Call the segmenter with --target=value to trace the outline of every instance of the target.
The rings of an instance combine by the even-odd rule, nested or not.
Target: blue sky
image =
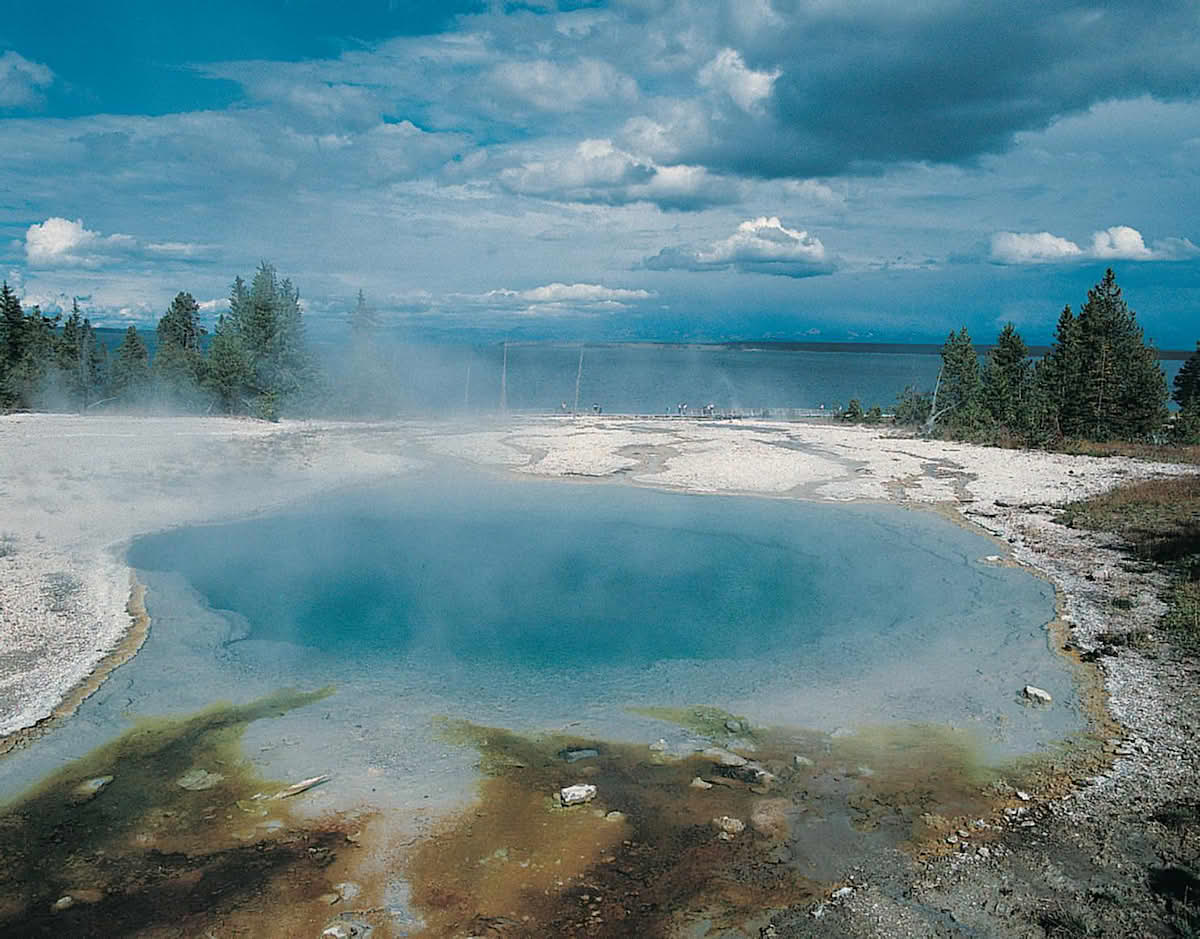
[[[97,323],[154,323],[176,291],[190,290],[210,317],[223,309],[231,280],[267,258],[298,283],[313,328],[336,328],[360,287],[395,327],[415,336],[631,339],[938,339],[963,323],[983,342],[1012,319],[1031,343],[1047,341],[1063,304],[1076,306],[1111,265],[1150,337],[1164,347],[1192,347],[1200,332],[1200,7],[1192,0],[1145,4],[940,0],[901,5],[881,0],[638,0],[553,5],[389,0],[182,3],[66,1],[53,7],[15,0],[0,23],[0,270],[28,302],[53,310],[77,295]]]

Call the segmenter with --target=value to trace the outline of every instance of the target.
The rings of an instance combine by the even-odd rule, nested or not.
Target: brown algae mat
[[[287,785],[258,778],[240,750],[246,724],[313,701],[329,692],[285,692],[241,707],[218,706],[189,718],[144,720],[119,739],[62,768],[0,813],[0,936],[152,936],[233,935],[318,936],[332,924],[350,935],[505,936],[660,936],[704,929],[755,934],[773,910],[809,908],[827,896],[849,869],[895,862],[897,850],[913,855],[954,850],[949,840],[985,844],[995,829],[983,823],[1016,802],[1013,788],[981,764],[967,734],[921,724],[883,727],[843,736],[779,728],[752,728],[742,719],[735,735],[723,729],[732,716],[713,709],[655,713],[703,732],[721,746],[677,756],[657,748],[563,735],[527,735],[450,720],[440,727],[446,741],[478,749],[482,776],[476,801],[442,819],[417,839],[399,840],[402,826],[367,808],[315,818],[294,816],[289,800],[265,798]],[[597,787],[593,800],[562,807],[559,790],[579,783]],[[409,886],[403,910],[388,910],[396,880]]]

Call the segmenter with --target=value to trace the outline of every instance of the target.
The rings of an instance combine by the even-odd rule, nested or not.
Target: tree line
[[[120,345],[111,353],[98,340],[94,326],[79,312],[77,300],[67,318],[45,316],[36,305],[26,312],[6,282],[0,289],[0,406],[6,409],[51,407],[85,410],[100,404],[134,410],[151,406],[194,412],[218,412],[276,419],[284,408],[293,413],[309,412],[319,398],[324,380],[307,343],[298,289],[264,261],[247,284],[239,275],[231,288],[229,312],[220,316],[210,337],[200,321],[200,308],[191,293],[179,292],[158,322],[153,358],[135,327],[128,327]]]
[[[927,432],[951,437],[1032,446],[1054,445],[1067,439],[1171,441],[1190,444],[1200,443],[1200,344],[1175,378],[1172,395],[1180,410],[1168,420],[1168,389],[1156,350],[1149,345],[1110,268],[1076,314],[1068,304],[1059,315],[1053,343],[1047,354],[1035,361],[1013,323],[1005,325],[982,365],[966,327],[950,333],[941,351],[942,367],[934,391],[906,389],[896,403],[895,422],[920,426]]]

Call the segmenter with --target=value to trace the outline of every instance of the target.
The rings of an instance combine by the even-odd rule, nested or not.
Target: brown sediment
[[[846,738],[778,728],[754,728],[753,763],[771,775],[756,781],[752,769],[719,766],[703,753],[675,759],[639,746],[556,735],[531,737],[458,722],[447,726],[451,738],[478,747],[485,776],[477,803],[448,819],[414,849],[404,872],[427,935],[582,936],[661,936],[700,920],[731,931],[755,922],[767,911],[812,905],[849,866],[900,848],[916,853],[974,819],[998,814],[1005,802],[966,734],[928,726],[877,727]],[[580,782],[598,787],[591,803],[565,808],[558,801],[559,789]],[[725,841],[713,820],[725,816],[739,820],[746,828]],[[564,756],[582,748],[596,754],[571,763]],[[699,776],[709,788],[691,785]]]
[[[228,934],[317,935],[333,914],[331,885],[341,878],[354,850],[346,835],[364,825],[364,818],[343,816],[301,821],[292,814],[292,801],[255,799],[255,794],[276,792],[282,786],[260,778],[241,754],[240,739],[247,724],[317,700],[330,693],[328,689],[307,693],[283,691],[242,707],[216,706],[189,718],[145,720],[114,741],[63,767],[0,812],[0,936],[133,936]],[[198,791],[181,786],[179,781],[201,769],[211,785]]]
[[[56,727],[75,713],[83,702],[100,688],[116,669],[134,657],[148,637],[151,623],[145,604],[145,588],[130,571],[130,595],[126,608],[130,621],[130,626],[117,646],[104,656],[84,679],[70,690],[48,715],[32,725],[0,738],[0,756],[27,745]]]

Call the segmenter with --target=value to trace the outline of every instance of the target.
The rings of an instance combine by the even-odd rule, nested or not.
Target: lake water
[[[505,371],[503,347],[452,346],[400,347],[392,350],[396,395],[408,409],[491,410],[500,404],[502,371],[507,406],[517,410],[551,411],[574,406],[577,374],[581,409],[598,405],[609,413],[673,413],[679,403],[687,403],[693,413],[710,403],[723,410],[788,409],[831,409],[857,398],[865,408],[878,404],[887,411],[907,386],[931,392],[942,361],[937,353],[896,351],[823,351],[731,348],[719,346],[631,345],[587,346],[579,367],[579,347],[548,344],[510,344]],[[1169,385],[1183,362],[1169,359],[1161,363]]]

